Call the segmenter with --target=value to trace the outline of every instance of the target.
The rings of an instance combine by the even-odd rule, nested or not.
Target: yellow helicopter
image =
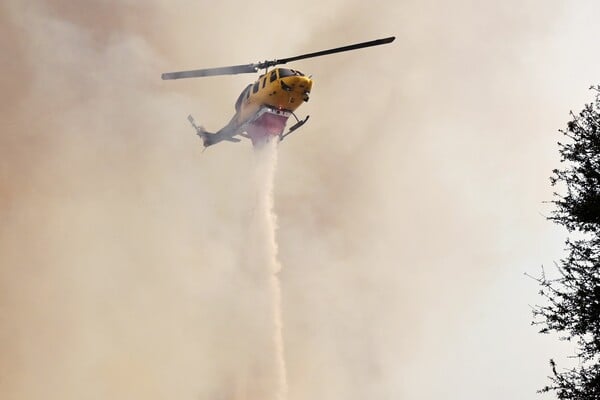
[[[297,118],[294,112],[302,103],[308,101],[313,82],[311,78],[294,69],[278,68],[269,71],[268,68],[294,61],[390,43],[395,40],[395,36],[381,39],[315,52],[287,58],[242,65],[174,72],[162,73],[163,80],[247,73],[255,73],[265,68],[265,72],[255,82],[248,85],[240,94],[235,104],[235,113],[229,123],[215,133],[208,132],[196,124],[191,114],[188,119],[203,142],[205,148],[222,141],[239,142],[238,136],[250,139],[255,147],[273,138],[283,139],[307,122],[309,116],[301,120]],[[287,121],[291,115],[298,121],[284,134]]]

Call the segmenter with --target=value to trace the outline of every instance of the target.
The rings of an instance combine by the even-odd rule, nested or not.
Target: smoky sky
[[[565,234],[544,220],[551,194],[547,178],[558,161],[555,143],[571,109],[577,110],[592,97],[587,88],[598,81],[595,48],[597,5],[592,2],[442,2],[348,1],[256,4],[227,1],[47,1],[21,2],[9,0],[0,5],[0,328],[0,396],[4,399],[250,398],[238,382],[251,381],[251,359],[259,364],[265,355],[257,350],[268,330],[243,330],[265,322],[264,308],[250,290],[249,276],[241,271],[255,204],[254,161],[251,144],[224,144],[203,150],[186,118],[190,113],[210,131],[228,122],[238,93],[255,78],[251,75],[161,82],[161,72],[257,62],[393,35],[397,40],[389,45],[299,62],[292,66],[314,77],[311,100],[297,111],[310,122],[279,145],[273,193],[281,288],[283,337],[289,399],[324,398],[435,399],[536,398],[548,374],[547,359],[570,350],[536,334],[530,325],[529,304],[535,303],[537,288],[522,275],[559,259]]]

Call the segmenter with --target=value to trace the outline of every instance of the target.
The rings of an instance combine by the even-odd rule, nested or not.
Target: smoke
[[[281,2],[264,7],[235,1],[21,1],[7,0],[0,5],[0,329],[0,397],[4,399],[219,399],[287,396],[291,399],[521,398],[533,393],[546,380],[548,356],[529,327],[529,294],[537,290],[522,283],[522,271],[556,260],[563,241],[539,215],[540,203],[551,196],[546,180],[556,160],[554,131],[562,126],[569,109],[578,109],[589,96],[585,89],[598,79],[595,46],[597,5],[534,1],[485,4],[464,0],[456,2],[338,1]],[[278,147],[277,184],[272,187],[275,162],[266,155],[253,156],[250,144],[221,144],[201,154],[201,145],[185,118],[190,113],[209,130],[219,129],[233,113],[233,101],[253,77],[241,76],[161,83],[160,72],[246,63],[303,53],[394,34],[398,37],[390,46],[310,60],[293,65],[315,79],[311,101],[298,110],[312,118]],[[274,244],[272,210],[277,213],[278,249]],[[275,274],[278,258],[285,267]]]

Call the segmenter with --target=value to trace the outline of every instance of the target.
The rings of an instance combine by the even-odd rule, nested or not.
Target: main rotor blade
[[[245,73],[254,73],[269,67],[303,59],[316,57],[343,52],[390,43],[394,41],[396,37],[389,37],[381,39],[320,51],[277,60],[266,61],[257,63],[231,66],[175,72],[163,73],[161,78],[164,80],[223,75],[229,75]]]
[[[164,73],[161,76],[163,80],[189,78],[222,75],[230,75],[244,73],[253,73],[257,72],[259,68],[256,64],[248,64],[244,65],[240,65],[214,68],[203,69],[184,71]]]
[[[396,38],[394,37],[385,38],[371,41],[359,43],[341,47],[320,51],[287,58],[272,61],[272,62],[267,61],[268,66],[271,66],[281,64],[285,64],[289,62],[309,58],[317,57],[336,53],[343,52],[369,47],[381,45],[393,42]],[[264,68],[262,65],[265,63],[260,63],[258,68]]]

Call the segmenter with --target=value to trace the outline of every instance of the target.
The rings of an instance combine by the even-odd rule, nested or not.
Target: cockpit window
[[[282,68],[279,68],[279,74],[280,78],[292,76],[303,76],[305,75],[300,72],[295,70]]]
[[[282,78],[286,77],[293,76],[295,75],[293,71],[289,69],[281,68],[279,70],[279,77]]]
[[[272,82],[277,79],[277,75],[276,70],[273,70],[271,73],[270,78],[270,82]]]

